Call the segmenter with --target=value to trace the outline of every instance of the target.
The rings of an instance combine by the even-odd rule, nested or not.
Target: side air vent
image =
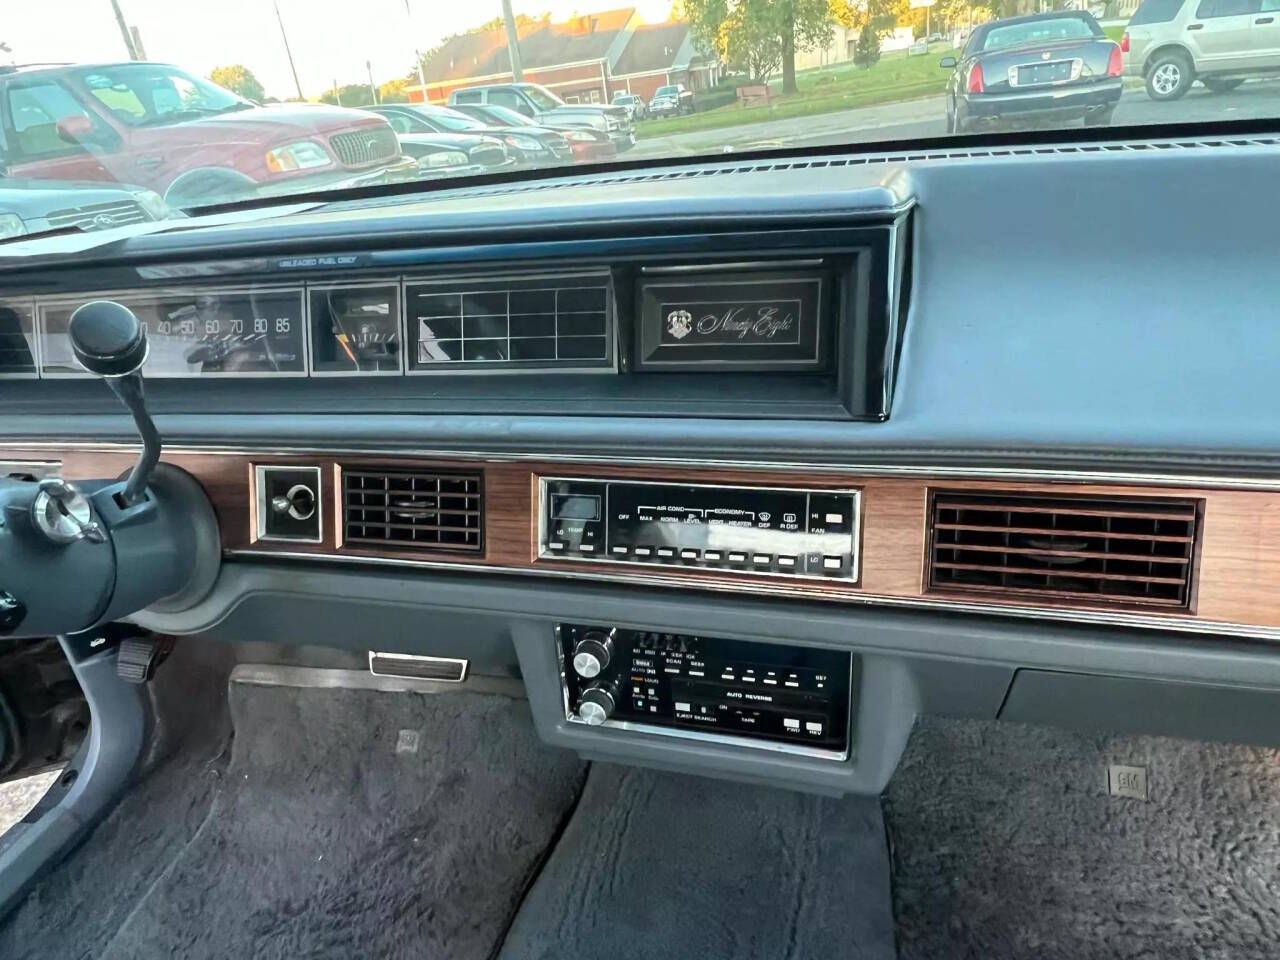
[[[481,473],[402,471],[343,467],[342,472],[344,542],[350,545],[457,551],[481,551],[483,543],[483,482]]]
[[[1200,501],[1171,499],[1156,500],[1103,497],[1048,497],[1011,494],[977,495],[937,492],[932,495],[927,581],[930,592],[983,594],[990,599],[1011,595],[1035,596],[1060,602],[1127,606],[1146,605],[1188,609],[1191,602]]]

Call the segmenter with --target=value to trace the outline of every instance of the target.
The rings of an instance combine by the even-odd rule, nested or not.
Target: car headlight
[[[24,235],[28,232],[25,223],[18,215],[11,213],[4,213],[0,215],[0,239],[6,239],[19,236]]]
[[[466,154],[459,151],[436,151],[424,155],[418,159],[419,167],[436,168],[467,165],[468,159]]]
[[[597,140],[596,136],[589,132],[584,130],[578,130],[571,129],[561,131],[567,140],[578,142],[592,142]]]
[[[166,205],[163,199],[158,193],[148,190],[131,191],[131,195],[148,217],[153,220],[162,220],[184,215],[179,211],[173,210]]]
[[[508,135],[503,138],[507,144],[512,147],[519,150],[535,152],[540,150],[542,146],[538,141],[531,138],[517,135]]]
[[[266,165],[272,173],[288,172],[316,168],[331,165],[333,161],[321,146],[311,141],[299,141],[268,151],[266,155]]]

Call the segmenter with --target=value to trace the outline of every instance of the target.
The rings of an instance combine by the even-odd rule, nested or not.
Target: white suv
[[[1149,96],[1156,100],[1175,100],[1184,95],[1197,78],[1211,91],[1221,93],[1234,89],[1248,77],[1280,70],[1280,0],[1144,0],[1128,23],[1121,45],[1126,74],[1144,77]]]

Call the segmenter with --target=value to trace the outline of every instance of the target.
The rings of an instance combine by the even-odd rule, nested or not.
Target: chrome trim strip
[[[321,689],[352,689],[394,693],[451,694],[460,692],[455,682],[371,675],[365,670],[305,667],[269,664],[244,663],[236,666],[230,674],[229,682],[263,686],[278,686]],[[524,683],[517,679],[473,675],[467,681],[466,692],[496,693],[515,699],[527,699]]]
[[[661,265],[648,265],[640,267],[640,273],[646,275],[685,274],[715,271],[761,269],[800,268],[814,268],[826,265],[826,261],[820,257],[807,259],[789,260],[783,259],[775,260],[714,262],[665,266]]]
[[[440,657],[435,656],[382,652],[370,650],[368,654],[368,671],[373,676],[451,684],[465,682],[469,668],[469,660],[460,658]],[[379,659],[412,663],[449,664],[457,674],[456,679],[440,677],[419,677],[414,675],[389,672],[379,673],[375,668],[375,660]]]
[[[227,558],[280,559],[381,566],[418,567],[436,570],[581,580],[607,584],[618,582],[663,588],[690,589],[722,593],[775,596],[799,602],[814,601],[923,610],[1126,627],[1280,641],[1280,628],[1169,616],[1095,610],[973,603],[933,597],[901,597],[864,593],[853,589],[837,594],[805,589],[806,581],[796,586],[768,583],[691,582],[643,575],[612,569],[599,574],[538,567],[517,567],[468,563],[244,549],[223,551]]]
[[[363,456],[404,459],[416,458],[487,463],[515,463],[534,462],[616,466],[678,467],[693,469],[735,469],[747,471],[779,471],[881,477],[930,477],[1028,482],[1153,486],[1237,490],[1280,491],[1280,477],[1262,478],[1207,474],[1169,474],[1016,467],[981,467],[917,464],[850,463],[837,464],[808,461],[770,461],[672,457],[587,455],[575,454],[390,447],[243,446],[166,442],[164,451],[213,456],[283,457],[292,456],[338,458]],[[137,442],[25,440],[0,439],[0,451],[8,449],[122,453],[137,454],[141,448]]]

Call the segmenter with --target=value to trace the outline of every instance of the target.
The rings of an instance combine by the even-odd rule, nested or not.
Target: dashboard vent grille
[[[1055,600],[1108,605],[1154,605],[1185,609],[1190,608],[1200,500],[1147,500],[1106,497],[1048,497],[1013,494],[973,495],[938,491],[932,495],[928,582],[930,592],[1035,595]]]
[[[375,470],[342,468],[344,542],[351,545],[371,545],[430,550],[481,551],[483,543],[483,479],[480,473]]]

